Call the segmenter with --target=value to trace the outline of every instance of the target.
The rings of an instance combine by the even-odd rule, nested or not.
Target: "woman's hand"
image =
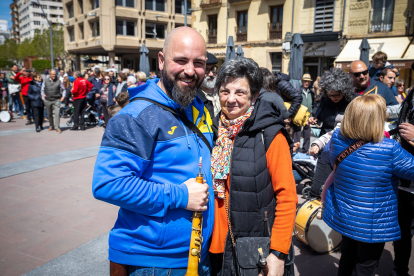
[[[311,125],[315,124],[316,123],[318,119],[313,118],[315,117],[310,117],[308,121],[308,124]]]
[[[403,123],[399,126],[400,130],[399,131],[401,135],[404,139],[408,141],[412,141],[414,138],[414,125],[407,123]]]
[[[283,276],[284,273],[285,261],[278,258],[273,254],[272,253],[266,258],[268,271],[267,276]],[[263,271],[260,271],[262,272],[258,275],[261,276],[265,276]]]
[[[317,153],[318,155],[319,149],[320,151],[319,146],[315,145],[311,147],[310,154],[312,155],[316,155]]]

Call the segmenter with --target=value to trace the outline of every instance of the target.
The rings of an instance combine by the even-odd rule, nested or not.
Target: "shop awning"
[[[411,63],[407,61],[414,61],[414,45],[410,45],[411,38],[407,37],[394,37],[390,38],[379,38],[367,39],[371,47],[370,52],[370,62],[373,54],[379,51],[385,52],[388,57],[388,61],[394,64],[398,68],[410,68]],[[359,47],[363,39],[349,40],[346,45],[339,55],[335,61],[336,68],[347,69],[352,61],[359,60],[360,52]],[[408,53],[410,57],[405,59]]]

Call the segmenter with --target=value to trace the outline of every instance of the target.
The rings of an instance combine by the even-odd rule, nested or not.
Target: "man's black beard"
[[[199,83],[199,79],[198,75],[195,74],[193,78],[197,84],[192,88],[188,86],[184,86],[183,88],[180,88],[177,82],[180,76],[178,75],[173,79],[169,79],[164,69],[162,72],[162,81],[165,88],[172,95],[172,99],[177,103],[184,109],[188,107],[194,100],[196,96],[197,92],[198,89],[200,85]],[[183,79],[186,76],[182,76]]]

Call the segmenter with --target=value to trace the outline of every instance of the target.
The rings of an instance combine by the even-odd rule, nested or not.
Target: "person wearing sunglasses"
[[[211,117],[214,118],[221,110],[219,98],[217,93],[214,93],[214,88],[216,81],[218,69],[216,64],[218,63],[218,59],[211,53],[207,52],[207,57],[206,68],[204,78],[202,83],[200,87],[197,91],[197,95],[203,102],[205,106],[209,112]]]
[[[387,108],[387,114],[389,119],[393,119],[398,117],[399,109],[400,106],[390,88],[386,85],[378,81],[371,79],[368,74],[368,69],[364,62],[358,60],[352,62],[349,69],[349,73],[352,77],[353,81],[353,85],[357,94],[361,95],[376,94],[381,95],[385,99]]]
[[[100,91],[100,100],[101,106],[104,116],[104,117],[105,122],[103,126],[105,129],[109,119],[108,107],[115,104],[113,100],[114,96],[114,84],[111,83],[111,77],[107,74],[104,78],[104,83]]]

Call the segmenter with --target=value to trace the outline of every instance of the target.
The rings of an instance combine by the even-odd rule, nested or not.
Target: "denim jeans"
[[[21,100],[20,95],[19,93],[16,93],[12,94],[12,102],[14,105],[15,112],[19,112],[21,117],[22,115],[23,117],[24,111],[23,106]]]
[[[183,276],[187,273],[187,268],[177,268],[173,269],[163,268],[153,268],[137,266],[129,266],[129,275],[132,276]],[[209,255],[207,255],[205,259],[199,264],[199,273],[198,271],[199,276],[210,276],[211,272],[211,268]]]

